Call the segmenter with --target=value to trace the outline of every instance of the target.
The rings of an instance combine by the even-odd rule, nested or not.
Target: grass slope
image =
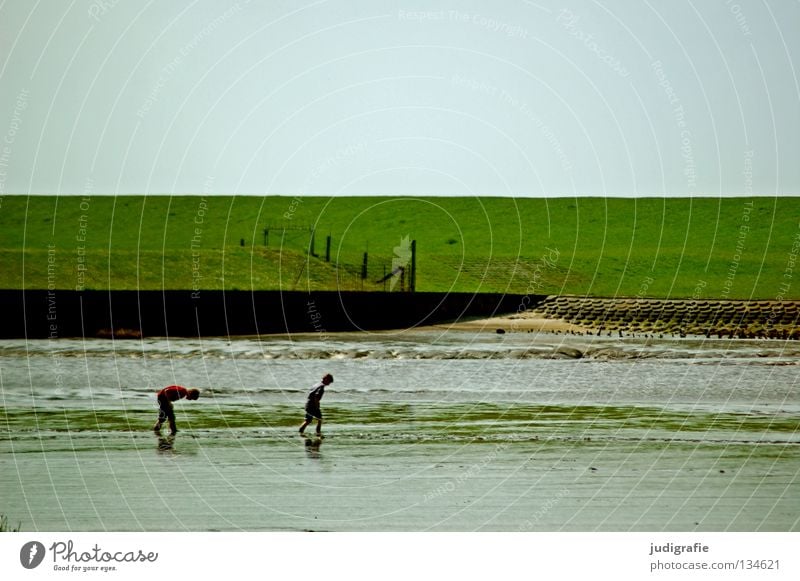
[[[543,199],[511,198],[306,197],[194,196],[96,196],[89,198],[66,196],[6,196],[0,199],[0,288],[187,289],[383,289],[375,281],[396,261],[408,255],[402,239],[417,239],[417,290],[424,291],[498,292],[623,296],[775,299],[800,297],[800,284],[794,281],[794,261],[800,247],[800,198],[781,197],[665,199],[571,198]],[[363,282],[359,276],[364,252],[369,251],[369,277]],[[308,255],[311,228],[315,229],[316,258]],[[325,238],[331,236],[331,263],[325,262]],[[265,246],[264,229],[269,227],[269,243]]]

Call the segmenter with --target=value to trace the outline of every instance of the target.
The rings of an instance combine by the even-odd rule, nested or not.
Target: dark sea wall
[[[164,336],[186,337],[367,330],[401,329],[478,317],[517,312],[521,306],[530,307],[544,300],[546,296],[458,293],[406,293],[262,291],[136,291],[0,290],[0,305],[3,315],[0,324],[0,338],[110,337],[125,338]]]

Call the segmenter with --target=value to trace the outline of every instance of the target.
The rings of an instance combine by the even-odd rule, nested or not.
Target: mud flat
[[[63,438],[16,438],[12,456],[5,441],[0,445],[4,511],[26,531],[623,531],[798,531],[799,514],[797,470],[800,448],[789,444],[710,442],[599,442],[522,439],[506,443],[453,441],[407,442],[399,435],[346,434],[333,430],[325,440],[299,438],[286,431],[285,435],[181,433],[171,442],[148,434],[74,435]]]
[[[791,341],[678,338],[652,339],[514,333],[427,330],[256,338],[159,338],[113,342],[107,339],[1,340],[2,402],[0,406],[0,512],[24,531],[318,531],[537,530],[552,531],[795,531],[800,525],[800,401],[797,388],[800,344]],[[153,434],[156,389],[175,382],[201,389],[200,400],[175,403],[179,432],[174,439]],[[325,439],[301,438],[297,432],[309,387],[328,371],[337,379],[323,399]]]

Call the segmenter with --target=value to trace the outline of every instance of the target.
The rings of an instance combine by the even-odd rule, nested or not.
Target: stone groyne
[[[559,320],[587,332],[605,332],[622,335],[630,334],[695,335],[708,337],[800,339],[800,327],[798,323],[800,311],[800,301],[697,300],[636,298],[594,298],[570,296],[551,296],[524,313],[519,317]]]

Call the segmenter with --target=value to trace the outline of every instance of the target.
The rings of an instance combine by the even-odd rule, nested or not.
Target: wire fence
[[[264,246],[291,250],[304,253],[309,257],[305,265],[297,274],[294,286],[298,284],[304,274],[309,275],[305,270],[331,268],[335,270],[337,285],[339,289],[393,292],[414,292],[416,285],[416,243],[407,236],[401,239],[399,244],[393,248],[393,256],[386,253],[371,253],[367,250],[361,253],[360,260],[346,261],[334,252],[332,235],[319,237],[315,229],[310,226],[267,225],[262,232]]]

